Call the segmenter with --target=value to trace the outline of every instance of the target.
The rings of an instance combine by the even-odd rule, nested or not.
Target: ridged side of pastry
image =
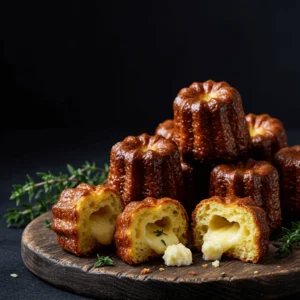
[[[158,125],[155,131],[156,136],[157,135],[160,135],[167,139],[173,139],[174,125],[174,120],[168,119]]]
[[[52,208],[52,212],[53,218],[51,228],[57,235],[58,243],[62,248],[79,256],[83,255],[87,255],[96,251],[100,247],[104,245],[108,245],[112,242],[115,229],[116,218],[121,212],[123,208],[123,204],[119,195],[107,185],[93,186],[86,184],[80,184],[78,187],[64,190],[61,194],[59,200]]]
[[[275,154],[273,162],[279,173],[280,177],[280,184],[281,204],[284,216],[300,217],[300,145],[295,145],[297,146],[283,148]]]
[[[248,155],[258,160],[264,160],[271,161],[273,157],[280,149],[288,146],[287,139],[287,135],[282,123],[279,119],[273,118],[266,114],[256,115],[251,113],[246,115],[246,119],[248,127],[250,134],[250,141]]]
[[[210,230],[222,230],[222,226],[233,226],[237,225],[238,230],[232,232],[228,239],[234,239],[234,234],[239,234],[240,236],[235,242],[224,254],[226,256],[238,259],[244,262],[251,262],[256,263],[268,252],[269,246],[269,229],[266,218],[266,214],[262,208],[257,207],[251,198],[238,198],[234,196],[224,197],[215,196],[213,197],[202,201],[197,206],[192,215],[193,223],[193,242],[198,251],[202,251],[205,235]]]
[[[173,103],[174,119],[174,140],[178,146],[182,155],[184,161],[189,162],[195,160],[201,163],[206,164],[218,161],[231,161],[243,156],[247,151],[249,139],[249,134],[246,122],[240,94],[226,82],[216,82],[209,80],[202,83],[193,83],[190,87],[182,89],[177,96]]]
[[[110,159],[110,170],[108,178],[108,183],[120,193],[126,206],[130,201],[139,201],[147,197],[170,197],[177,200],[182,200],[184,192],[182,175],[180,161],[180,156],[178,148],[174,142],[158,135],[150,136],[145,134],[136,137],[130,136],[126,138],[112,147]]]
[[[168,198],[157,199],[149,197],[141,201],[129,203],[125,208],[122,214],[118,215],[115,237],[117,255],[123,260],[129,264],[138,264],[159,256],[162,256],[168,245],[181,243],[186,246],[188,235],[188,216],[183,206],[176,200]],[[160,235],[159,231],[164,231]]]
[[[214,168],[211,173],[210,184],[210,196],[218,195],[219,196],[226,196],[235,195],[239,197],[250,197],[254,200],[256,205],[263,208],[266,212],[268,221],[271,231],[275,230],[281,226],[282,218],[281,213],[279,187],[279,178],[277,170],[272,165],[265,161],[256,161],[252,159],[249,159],[245,162],[239,162],[235,164],[219,165]]]

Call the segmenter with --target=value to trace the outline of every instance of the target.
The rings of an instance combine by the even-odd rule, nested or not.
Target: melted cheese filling
[[[163,254],[168,246],[171,245],[175,245],[179,243],[179,241],[173,230],[172,230],[170,221],[168,217],[164,217],[164,218],[154,223],[149,223],[146,225],[145,232],[145,238],[149,247],[150,248],[158,254]],[[160,233],[163,229],[163,234],[158,234]]]
[[[112,219],[113,219],[113,215],[109,206],[104,206],[90,216],[89,223],[91,231],[92,236],[101,244],[104,245],[108,245],[112,242],[113,236],[115,229],[115,225]]]
[[[218,215],[214,215],[211,219],[208,229],[207,233],[204,235],[203,240],[204,242],[202,246],[203,260],[217,260],[221,258],[222,254],[241,242],[245,236],[244,230],[239,223],[235,222],[230,222],[226,219]]]

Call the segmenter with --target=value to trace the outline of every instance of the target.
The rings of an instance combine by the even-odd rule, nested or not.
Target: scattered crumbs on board
[[[226,273],[224,272],[220,273],[220,274],[222,278],[226,277]]]
[[[281,268],[282,267],[278,265],[277,268]]]
[[[187,273],[190,275],[195,275],[193,276],[198,275],[195,273],[197,272],[191,271]]]
[[[143,268],[145,269],[141,270],[141,274],[143,275],[148,274],[150,273],[150,269],[148,268]]]
[[[160,273],[161,272],[165,270],[164,268],[159,268]]]
[[[219,260],[214,260],[216,261],[212,262],[212,266],[214,266],[216,268],[220,266],[220,264]]]
[[[208,264],[202,264],[202,268],[207,268],[208,266]]]
[[[259,274],[259,271],[255,270],[257,271],[254,271],[254,274]]]

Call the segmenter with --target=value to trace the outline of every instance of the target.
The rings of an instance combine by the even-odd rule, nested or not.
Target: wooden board
[[[129,266],[118,258],[112,248],[101,251],[100,255],[109,255],[114,260],[114,265],[97,268],[92,267],[96,261],[96,256],[85,258],[79,258],[63,250],[57,245],[55,233],[45,227],[45,219],[51,220],[51,213],[49,212],[33,220],[24,231],[22,239],[22,258],[28,269],[42,279],[58,287],[72,291],[76,293],[96,298],[129,299],[207,299],[269,299],[281,297],[300,291],[300,250],[285,258],[280,259],[274,256],[275,249],[272,245],[269,254],[258,264],[244,263],[234,260],[222,260],[219,268],[214,268],[209,262],[207,269],[201,266],[207,262],[202,260],[200,253],[193,253],[193,264],[188,267],[164,267],[162,259],[138,266]],[[149,268],[151,273],[144,275],[140,274],[143,268]],[[189,275],[190,271],[194,271],[197,275]],[[222,277],[220,272],[225,272],[226,276]],[[162,267],[166,270],[158,271]],[[258,270],[258,274],[253,273]]]

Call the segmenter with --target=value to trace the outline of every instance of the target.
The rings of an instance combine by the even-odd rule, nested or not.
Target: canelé
[[[140,201],[147,197],[170,197],[179,201],[183,199],[184,191],[180,160],[180,156],[178,148],[174,142],[159,135],[151,136],[145,134],[137,136],[130,136],[126,138],[112,147],[110,158],[110,171],[108,177],[108,183],[120,193],[125,205],[132,201]]]
[[[250,139],[241,98],[238,91],[225,82],[217,82],[210,80],[204,82],[195,82],[187,88],[183,88],[176,97],[173,104],[174,118],[174,140],[178,146],[185,162],[197,161],[203,164],[208,164],[220,162],[234,161],[244,156],[247,152],[249,139]]]

